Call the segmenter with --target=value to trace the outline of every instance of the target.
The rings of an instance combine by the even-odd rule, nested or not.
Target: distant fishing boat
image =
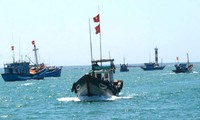
[[[120,64],[120,72],[128,72],[129,71],[128,66],[128,64],[125,64],[125,58],[123,58],[123,64]]]
[[[5,73],[1,74],[3,79],[5,80],[3,81],[22,81],[32,79],[44,79],[47,69],[46,68],[40,69],[36,68],[34,69],[30,69],[30,63],[28,62],[15,62],[14,57],[13,55],[13,63],[10,63],[4,64],[4,72]],[[14,46],[12,46],[12,50],[14,51]]]
[[[145,71],[156,70],[163,70],[165,67],[165,65],[159,65],[158,62],[158,48],[155,48],[155,63],[153,62],[145,63],[143,64],[145,65],[140,67]]]
[[[113,75],[115,72],[115,70],[114,59],[102,59],[101,42],[101,36],[100,39],[100,60],[91,60],[93,59],[92,54],[92,44],[91,39],[90,20],[89,22],[90,40],[91,61],[92,66],[91,64],[92,69],[88,73],[84,75],[78,80],[74,83],[73,83],[71,91],[76,93],[78,97],[85,96],[107,96],[109,97],[115,95],[119,95],[119,94],[123,87],[123,81],[121,80],[114,80]],[[100,33],[100,26],[99,24],[96,28],[95,26],[96,32],[96,34]],[[94,22],[99,22],[99,13],[97,16],[93,18],[94,20]]]
[[[171,71],[174,71],[172,72],[179,73],[185,73],[192,72],[193,64],[192,65],[189,61],[189,57],[187,52],[187,63],[179,63],[179,59],[177,56],[177,59],[178,63],[174,65],[176,69]]]
[[[60,77],[61,75],[62,66],[57,67],[59,66],[47,66],[47,71],[45,75],[45,77]]]
[[[39,64],[38,61],[37,56],[37,52],[38,48],[36,48],[36,45],[34,40],[33,39],[32,44],[34,47],[33,52],[34,50],[35,56],[35,66],[40,66],[42,68],[46,67],[47,69],[47,73],[46,71],[45,77],[60,77],[61,76],[62,66],[45,66],[45,64],[43,63]]]

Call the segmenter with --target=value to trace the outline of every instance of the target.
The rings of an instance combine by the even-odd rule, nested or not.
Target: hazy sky
[[[186,61],[186,53],[189,53],[191,63],[192,62],[200,61],[200,0],[0,0],[0,67],[2,67],[4,63],[12,61],[12,55],[11,46],[15,45],[15,57],[18,61],[20,56],[24,59],[25,55],[29,56],[34,61],[31,41],[34,40],[39,50],[39,54],[40,62],[44,62],[53,65],[90,65],[89,24],[88,19],[90,19],[92,33],[93,51],[93,55],[95,59],[99,59],[99,35],[96,35],[94,28],[97,24],[92,21],[92,18],[98,14],[98,5],[100,9],[100,11],[102,46],[103,58],[108,58],[110,53],[111,57],[115,59],[115,64],[123,63],[123,57],[125,57],[128,64],[149,62],[149,60],[154,61],[154,49],[157,45],[159,52],[159,61],[163,58],[163,62],[176,62],[176,57],[179,56],[180,61]]]

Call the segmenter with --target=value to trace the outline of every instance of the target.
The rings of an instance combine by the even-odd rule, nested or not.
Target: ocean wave
[[[199,73],[196,71],[191,72],[194,74],[195,74]]]
[[[32,83],[23,83],[25,84],[21,84],[21,86],[29,86],[34,84]]]

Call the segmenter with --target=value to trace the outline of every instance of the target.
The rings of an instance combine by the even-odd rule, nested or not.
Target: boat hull
[[[79,96],[109,96],[118,95],[121,90],[123,86],[123,81],[119,80],[112,83],[108,81],[101,80],[92,76],[88,75],[84,75],[83,77],[79,79],[76,83],[73,84],[72,88],[72,92],[75,92],[79,98]]]
[[[120,69],[120,72],[128,72],[130,70],[128,69]]]
[[[48,70],[44,69],[39,72],[35,74],[28,74],[26,75],[14,73],[5,73],[1,74],[3,79],[5,79],[3,80],[7,82],[12,81],[23,81],[33,79],[44,79],[46,71]]]
[[[45,75],[45,77],[60,77],[61,75],[61,73],[62,67],[57,67],[59,68],[55,68],[55,69],[50,71],[50,70],[47,71]]]
[[[193,71],[191,70],[172,70],[173,72],[178,73],[191,73]]]
[[[145,71],[158,70],[162,70],[166,67],[165,66],[153,67],[142,67],[144,66],[140,67]]]

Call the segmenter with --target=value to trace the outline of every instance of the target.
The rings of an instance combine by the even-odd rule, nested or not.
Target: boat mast
[[[21,49],[20,42],[20,37],[19,39],[19,62],[21,62],[22,61],[21,56],[21,50],[20,47]]]
[[[109,59],[111,59],[110,50],[109,52]]]
[[[90,47],[91,59],[91,63],[93,59],[92,44],[91,31],[90,21],[90,17],[89,19],[89,29],[90,41]]]
[[[189,67],[189,57],[187,52],[187,63]]]
[[[99,37],[100,39],[100,62],[102,59],[102,52],[101,39],[101,33],[102,32],[100,31]],[[99,23],[100,27],[99,25],[100,29],[101,30],[101,22],[100,24],[101,19],[100,21],[99,19]],[[99,17],[100,15],[100,9],[98,5]],[[102,61],[101,63],[101,68],[102,66]]]
[[[34,44],[34,49],[33,50],[35,53],[35,60],[37,66],[38,64],[37,52],[38,48],[36,48],[35,41],[33,39],[32,44],[33,46]]]

